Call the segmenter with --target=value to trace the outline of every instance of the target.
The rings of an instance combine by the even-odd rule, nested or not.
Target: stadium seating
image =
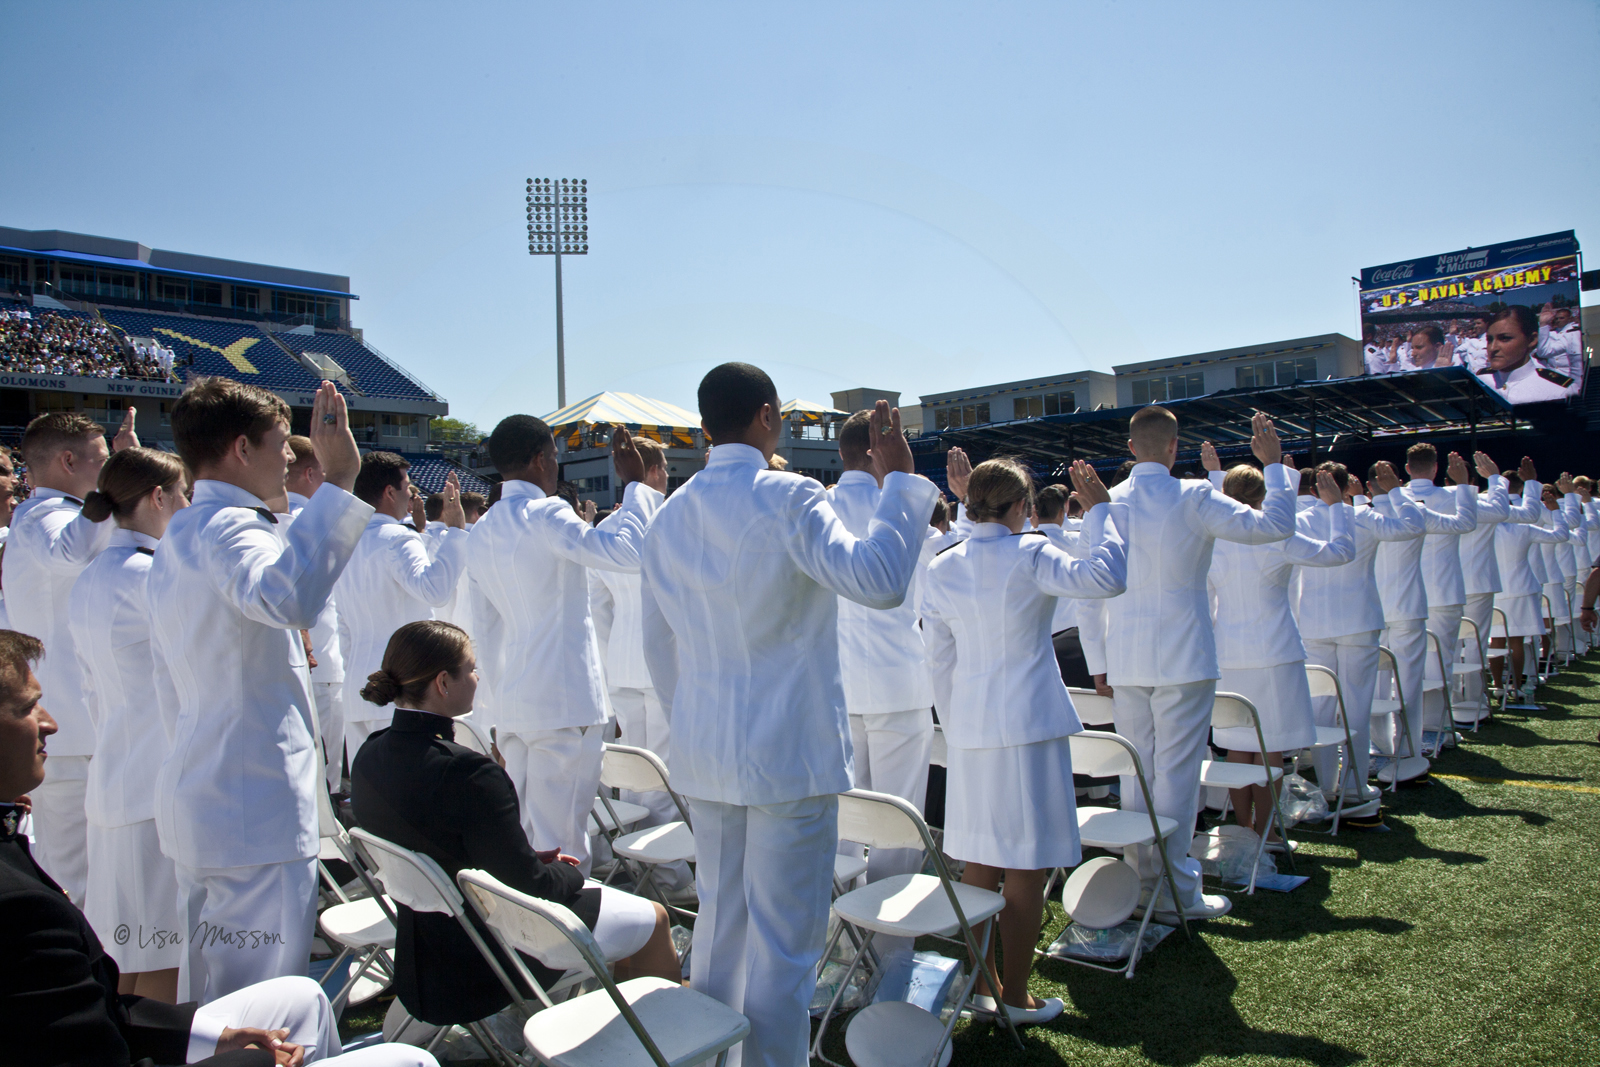
[[[176,352],[178,366],[192,368],[185,374],[221,375],[274,390],[311,392],[318,387],[320,380],[250,323],[157,315],[106,308],[101,312],[104,319],[130,336],[153,337]]]
[[[489,483],[451,462],[434,455],[425,453],[400,453],[411,465],[408,473],[412,482],[425,494],[443,491],[447,474],[453,471],[457,474],[463,492],[477,492],[487,495],[490,489]]]
[[[319,331],[315,334],[280,333],[276,337],[297,353],[314,352],[326,355],[346,370],[359,393],[367,396],[425,400],[437,400],[434,394],[382,356],[351,336],[337,332]]]

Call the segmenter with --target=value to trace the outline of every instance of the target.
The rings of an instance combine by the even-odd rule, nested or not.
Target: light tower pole
[[[555,270],[557,373],[558,409],[566,407],[565,386],[561,260],[562,255],[586,255],[588,250],[587,237],[587,179],[536,179],[528,178],[526,186],[526,206],[529,255],[553,255]]]

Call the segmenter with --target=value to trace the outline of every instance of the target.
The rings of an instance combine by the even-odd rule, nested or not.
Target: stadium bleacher
[[[400,452],[401,456],[411,464],[408,474],[412,483],[426,495],[442,491],[448,474],[456,472],[462,492],[476,492],[487,495],[491,487],[488,482],[457,465],[436,455],[424,453],[408,453]],[[381,449],[385,451],[396,451],[389,449]]]
[[[274,390],[309,392],[318,388],[319,380],[251,323],[160,315],[105,308],[101,314],[107,322],[130,336],[153,337],[176,352],[178,365],[191,368],[191,373],[225,376]]]
[[[367,396],[436,401],[435,394],[358,340],[346,334],[320,330],[316,334],[280,333],[276,337],[296,353],[314,352],[328,356],[348,373],[358,392]]]

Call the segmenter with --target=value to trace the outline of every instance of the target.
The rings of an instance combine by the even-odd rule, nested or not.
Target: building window
[[[990,422],[990,404],[986,402],[977,404],[959,405],[938,409],[935,413],[935,430],[960,428],[982,424]]]
[[[97,271],[97,289],[100,296],[116,299],[138,299],[138,280],[136,275],[132,273],[105,271]]]
[[[222,306],[221,283],[194,281],[191,287],[192,293],[191,298],[192,302],[218,307]]]
[[[584,478],[574,479],[571,483],[579,494],[584,494],[610,491],[610,478],[607,474]]]
[[[188,284],[184,279],[159,276],[155,278],[156,290],[155,299],[160,302],[183,304],[187,303],[189,295]]]
[[[1196,397],[1204,395],[1203,375],[1199,373],[1186,373],[1133,381],[1132,386],[1132,399],[1135,406]]]
[[[381,414],[381,432],[384,437],[394,437],[415,438],[419,436],[419,424],[416,417],[408,415]]]
[[[77,410],[77,402],[74,394],[55,392],[42,392],[34,394],[35,398],[34,409],[36,415],[57,412],[73,412]]]
[[[1046,415],[1069,414],[1076,410],[1075,394],[1071,392],[1063,392],[1015,399],[1013,403],[1014,407],[1013,419],[1021,419],[1041,417]]]
[[[1236,385],[1240,388],[1249,388],[1291,384],[1297,381],[1315,381],[1318,377],[1316,357],[1303,357],[1298,359],[1273,361],[1236,368]]]
[[[303,294],[272,291],[272,310],[273,314],[297,316],[305,315],[320,323],[337,323],[340,318],[340,303],[337,299],[317,297]]]
[[[681,476],[669,475],[667,493],[669,496],[688,481],[691,476]]]
[[[19,288],[27,284],[28,272],[28,264],[26,259],[0,255],[0,285],[7,289]]]
[[[59,272],[59,286],[64,292],[81,295],[94,295],[94,274],[93,269],[63,266]]]
[[[232,286],[232,308],[254,312],[259,311],[260,299],[260,293],[259,289],[236,286]]]
[[[820,481],[824,486],[836,483],[839,477],[839,472],[821,468],[790,468],[791,472]]]

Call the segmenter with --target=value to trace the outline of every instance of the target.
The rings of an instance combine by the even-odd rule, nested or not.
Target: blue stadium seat
[[[331,331],[319,331],[314,334],[281,333],[276,336],[296,353],[315,352],[328,356],[348,372],[357,392],[365,396],[426,400],[437,400],[436,395],[398,367],[350,335]]]
[[[101,317],[130,336],[154,337],[165,347],[173,349],[186,378],[196,375],[221,376],[254,384],[271,390],[309,392],[317,388],[320,380],[279,347],[257,327],[250,323],[167,316],[104,308]]]
[[[425,453],[398,453],[411,464],[408,473],[412,482],[426,495],[442,491],[448,474],[453,471],[457,474],[463,492],[478,492],[487,496],[490,489],[489,483],[459,466],[438,456]]]

